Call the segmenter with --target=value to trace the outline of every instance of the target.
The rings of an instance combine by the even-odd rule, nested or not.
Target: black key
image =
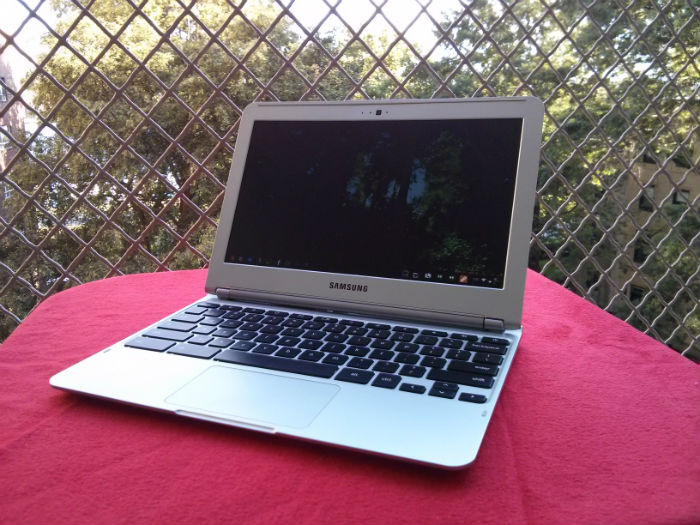
[[[321,351],[333,353],[339,353],[343,351],[346,347],[346,345],[339,343],[326,343],[320,349]]]
[[[129,340],[123,345],[130,347],[153,351],[162,352],[175,345],[175,342],[166,340],[142,337],[139,336]]]
[[[283,327],[276,325],[264,325],[260,330],[261,333],[270,334],[277,334],[283,330]]]
[[[196,306],[208,308],[218,308],[220,305],[216,303],[210,302],[206,302],[202,301],[197,303]]]
[[[216,330],[216,327],[210,326],[198,326],[191,331],[191,333],[195,334],[206,335],[210,334]]]
[[[396,351],[404,352],[408,352],[412,353],[417,351],[419,349],[419,345],[414,343],[400,343],[393,349]]]
[[[212,326],[216,326],[224,322],[224,319],[215,317],[208,317],[204,319],[199,323],[201,327],[201,325]]]
[[[293,358],[297,356],[302,351],[300,350],[295,348],[283,347],[275,353],[275,356],[287,358]]]
[[[264,314],[265,312],[265,310],[263,309],[251,307],[245,307],[243,311],[247,313],[256,314]]]
[[[307,330],[301,337],[305,339],[310,339],[319,340],[326,336],[326,333],[320,330]]]
[[[444,381],[482,388],[491,388],[494,383],[493,377],[476,374],[445,370],[431,369],[426,378],[436,381]]]
[[[373,329],[366,335],[369,337],[377,339],[388,339],[391,334],[391,332],[387,329],[388,330]]]
[[[219,317],[225,314],[226,312],[227,311],[221,309],[215,308],[209,308],[203,312],[202,311],[202,315],[209,317]]]
[[[506,339],[487,336],[483,336],[485,337],[482,337],[482,342],[485,343],[495,344],[499,345],[503,345],[507,346],[511,343]]]
[[[272,334],[260,333],[254,340],[259,343],[274,343],[279,337],[276,335]]]
[[[416,334],[420,331],[416,328],[412,327],[398,326],[394,326],[391,331],[400,332],[411,334]]]
[[[436,336],[426,335],[420,335],[415,338],[414,342],[419,344],[426,345],[434,345],[438,342],[438,338]]]
[[[197,323],[203,319],[203,315],[194,315],[187,313],[182,313],[172,318],[172,321],[175,321],[183,323]]]
[[[317,340],[311,339],[305,339],[297,346],[300,348],[310,350],[316,350],[320,348],[323,344],[322,342]]]
[[[229,311],[241,311],[242,309],[242,307],[237,305],[231,305],[228,304],[224,305],[220,305],[219,307],[222,309]]]
[[[299,313],[291,313],[290,318],[302,320],[311,320],[313,317],[311,315]]]
[[[353,345],[362,346],[366,346],[370,344],[371,340],[369,337],[359,336],[352,336],[347,342],[348,344]]]
[[[364,327],[351,327],[347,329],[345,333],[352,336],[359,336],[357,337],[364,336],[368,331],[368,329]]]
[[[229,312],[221,316],[225,319],[232,320],[239,320],[246,315],[242,312]]]
[[[395,342],[386,340],[376,339],[370,344],[370,348],[374,348],[388,350],[392,348],[395,344]]]
[[[250,331],[256,331],[260,330],[263,326],[263,324],[258,322],[245,322],[240,328],[241,330]]]
[[[231,337],[237,331],[234,329],[224,329],[218,328],[212,335],[215,337]]]
[[[249,341],[236,341],[230,348],[235,350],[244,351],[249,351],[255,347],[256,343]]]
[[[255,338],[258,334],[254,331],[240,331],[233,335],[233,339],[244,340],[251,340]]]
[[[192,336],[190,333],[186,333],[172,330],[168,330],[156,328],[149,331],[143,334],[143,336],[148,337],[162,339],[179,342],[183,342]]]
[[[425,346],[421,349],[420,354],[423,355],[437,357],[442,357],[445,350],[443,348],[435,346]]]
[[[286,327],[295,328],[299,327],[303,324],[303,320],[299,319],[291,318],[289,318],[282,323],[282,326]]]
[[[351,356],[364,357],[369,353],[370,349],[366,347],[356,346],[350,346],[345,352],[345,354]]]
[[[323,359],[323,363],[326,363],[336,365],[342,365],[350,358],[344,355],[338,354],[330,354]]]
[[[324,327],[324,323],[322,322],[312,321],[308,321],[302,325],[302,329],[303,328],[307,330],[319,330]]]
[[[182,343],[176,345],[168,350],[168,353],[199,358],[208,359],[217,354],[221,349],[203,346],[192,345],[188,343]]]
[[[325,337],[325,341],[341,343],[345,341],[348,337],[347,335],[340,333],[330,333]]]
[[[318,361],[326,355],[322,352],[314,350],[305,350],[298,358],[301,359],[311,361]]]
[[[316,316],[313,321],[320,322],[326,324],[330,323],[334,323],[334,324],[338,322],[338,319],[333,317],[323,316]]]
[[[439,342],[439,346],[447,348],[455,349],[459,349],[462,347],[463,343],[462,341],[455,339],[443,339]]]
[[[478,341],[478,337],[474,335],[471,334],[453,333],[450,336],[450,338],[465,341]]]
[[[304,330],[300,328],[285,328],[281,333],[282,336],[286,336],[297,337],[304,333]]]
[[[371,322],[366,324],[367,327],[371,329],[378,330],[388,330],[390,329],[390,325],[386,324],[373,323]]]
[[[235,329],[240,327],[243,323],[242,321],[230,320],[226,320],[219,324],[219,328],[231,329]]]
[[[294,346],[300,342],[301,341],[299,338],[295,337],[285,336],[286,337],[281,337],[277,342],[277,344],[284,346]]]
[[[210,346],[218,348],[225,348],[232,344],[233,341],[229,339],[223,338],[214,338],[209,344]]]
[[[447,362],[444,358],[434,357],[430,356],[426,356],[421,360],[421,365],[424,366],[434,368],[443,368]]]
[[[168,321],[164,321],[158,324],[158,328],[179,331],[183,332],[187,332],[193,329],[197,325],[182,322]]]
[[[342,324],[353,327],[359,327],[363,326],[363,323],[359,321],[355,320],[342,319],[344,320],[340,320],[340,324]]]
[[[486,353],[476,352],[473,361],[477,363],[489,364],[494,365],[500,365],[503,361],[503,357],[499,355]]]
[[[470,393],[461,393],[458,399],[462,401],[477,403],[485,403],[487,400],[486,396]]]
[[[251,351],[254,353],[269,354],[267,355],[272,354],[280,348],[276,345],[272,344],[259,344]]]
[[[374,364],[374,360],[358,357],[353,357],[346,365],[350,367],[364,369],[368,369]]]
[[[442,389],[435,385],[431,389],[428,395],[450,399],[454,398],[458,392],[455,390],[450,390]]]
[[[195,316],[201,316],[202,314],[207,308],[198,306],[191,306],[183,313]]]
[[[214,339],[210,336],[206,335],[197,335],[188,340],[188,344],[191,344],[204,345],[208,343]]]
[[[267,316],[263,318],[260,322],[266,325],[278,325],[282,323],[284,319],[283,317],[267,315]]]
[[[394,357],[395,353],[391,351],[387,350],[382,350],[376,349],[378,350],[373,350],[369,357],[373,359],[390,360]]]
[[[391,335],[390,340],[400,342],[409,342],[415,337],[411,334],[399,332],[396,332]]]
[[[380,361],[375,363],[373,370],[380,372],[393,373],[397,371],[400,365],[398,363],[392,362]]]
[[[380,372],[372,383],[372,386],[376,386],[382,388],[393,389],[397,387],[401,380],[400,376],[391,374],[381,373]]]
[[[340,324],[336,323],[337,324],[326,324],[323,329],[325,331],[334,334],[341,334],[345,331],[346,327]]]
[[[457,384],[446,382],[440,381],[438,381],[433,384],[443,390],[451,390],[458,391],[459,387]]]
[[[470,352],[463,350],[449,350],[446,357],[450,359],[457,359],[466,361],[470,358],[471,354]]]
[[[288,312],[272,310],[269,310],[266,312],[268,316],[282,317],[286,317],[290,314]]]
[[[419,360],[419,356],[415,354],[401,353],[401,352],[396,355],[394,360],[399,363],[416,364]]]
[[[398,388],[402,391],[419,394],[423,394],[426,390],[426,386],[416,384],[408,383],[404,383]]]
[[[423,329],[421,332],[422,335],[434,336],[439,337],[446,337],[447,333],[443,331],[439,331],[427,329]]]
[[[335,379],[337,380],[356,383],[363,384],[367,384],[371,380],[375,373],[369,371],[353,369],[349,368],[344,368],[336,375]]]
[[[404,365],[399,372],[399,374],[412,377],[422,377],[425,373],[426,369],[421,366],[408,365]]]
[[[494,376],[498,373],[500,367],[486,364],[473,363],[456,360],[455,361],[451,361],[447,368],[449,370],[481,374],[485,375]]]
[[[481,352],[500,354],[505,354],[507,348],[506,346],[488,343],[478,342],[468,342],[466,348],[466,349]]]

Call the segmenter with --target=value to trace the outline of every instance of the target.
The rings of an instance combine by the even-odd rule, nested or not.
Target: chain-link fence
[[[691,358],[700,360],[700,6],[698,0],[638,1],[458,0],[254,0],[10,0],[21,13],[15,24],[3,31],[0,50],[0,163],[0,337],[5,337],[37,303],[54,292],[86,281],[124,273],[206,266],[241,112],[253,100],[443,97],[534,95],[546,102],[546,117],[529,265]],[[42,32],[43,50],[32,52],[25,36]]]

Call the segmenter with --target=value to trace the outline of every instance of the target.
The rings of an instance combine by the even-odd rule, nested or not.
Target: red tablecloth
[[[524,318],[524,335],[476,464],[461,472],[441,471],[348,451],[199,422],[65,393],[48,387],[49,376],[203,295],[204,270],[118,277],[80,286],[51,297],[32,313],[0,348],[0,374],[3,390],[0,402],[0,522],[5,523],[287,523],[291,524],[322,523],[700,523],[700,367],[538,274],[528,273]]]

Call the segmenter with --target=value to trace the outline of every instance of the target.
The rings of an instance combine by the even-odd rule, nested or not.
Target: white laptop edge
[[[532,97],[494,98],[378,101],[269,103],[254,103],[247,107],[242,118],[206,283],[206,291],[229,299],[314,308],[376,316],[393,317],[500,331],[520,327],[533,207],[533,197],[536,185],[544,107],[541,101]],[[321,272],[225,263],[225,252],[233,220],[253,125],[256,120],[324,120],[333,121],[376,120],[473,119],[519,118],[523,120],[518,167],[508,243],[504,289],[498,289]],[[358,284],[363,292],[330,288],[330,282]],[[430,103],[430,112],[426,112],[426,102]],[[439,293],[435,294],[436,287],[442,288]]]

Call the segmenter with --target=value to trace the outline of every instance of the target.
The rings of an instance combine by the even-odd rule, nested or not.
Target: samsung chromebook
[[[448,468],[464,467],[475,459],[521,337],[521,315],[543,119],[543,104],[526,97],[395,101],[256,103],[245,109],[241,122],[206,284],[206,295],[187,307],[52,377],[53,387],[222,424],[328,444]]]

